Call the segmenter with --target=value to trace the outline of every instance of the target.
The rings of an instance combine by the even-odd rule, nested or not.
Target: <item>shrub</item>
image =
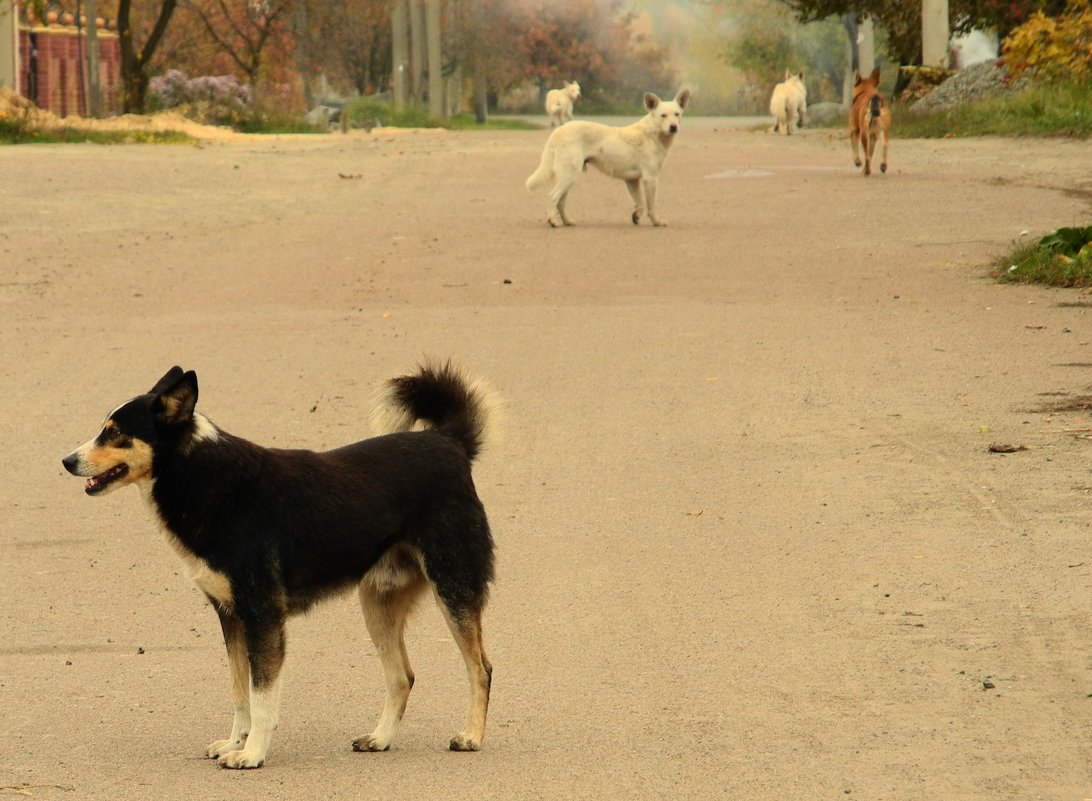
[[[1006,79],[1011,81],[1027,71],[1036,81],[1051,82],[1081,82],[1092,79],[1092,7],[1089,0],[1069,0],[1064,14],[1058,17],[1049,17],[1038,11],[1025,23],[1014,30],[1004,41],[1002,49],[1003,61],[1007,71]]]
[[[188,117],[208,124],[238,126],[246,120],[250,113],[252,102],[252,91],[250,86],[240,82],[233,76],[201,76],[189,78],[179,70],[171,70],[152,79],[148,87],[156,108],[179,108]]]

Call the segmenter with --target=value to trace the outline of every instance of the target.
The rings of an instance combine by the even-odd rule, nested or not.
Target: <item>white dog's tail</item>
[[[544,187],[551,181],[554,175],[554,156],[555,148],[553,142],[548,140],[543,152],[540,164],[536,171],[530,175],[525,184],[528,190],[534,191]]]

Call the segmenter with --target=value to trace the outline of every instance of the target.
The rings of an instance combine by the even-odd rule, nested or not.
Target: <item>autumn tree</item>
[[[530,8],[526,27],[518,41],[519,52],[531,78],[538,84],[543,98],[547,89],[569,79],[580,82],[583,94],[608,102],[634,102],[648,89],[670,90],[676,80],[666,52],[647,38],[633,32],[634,13],[620,13],[620,0],[602,3],[591,0],[562,0]]]
[[[280,63],[284,63],[291,48],[291,36],[287,23],[294,0],[247,0],[242,3],[225,0],[184,0],[186,13],[199,21],[209,39],[219,51],[225,54],[253,87],[258,88],[264,58],[270,45],[279,46]]]
[[[309,0],[307,14],[310,24],[298,34],[308,40],[307,50],[311,55],[305,68],[328,77],[334,85],[350,87],[360,94],[368,94],[385,89],[389,84],[392,66],[392,31],[387,0],[341,0],[337,2]]]
[[[120,48],[120,66],[122,85],[122,108],[124,113],[142,113],[145,109],[148,84],[151,77],[151,65],[157,49],[164,37],[177,6],[178,0],[118,0],[117,13],[117,26]]]
[[[823,19],[832,15],[855,14],[859,17],[870,16],[888,32],[890,53],[901,64],[920,63],[921,53],[922,0],[908,0],[904,2],[891,2],[887,0],[781,0],[805,22]],[[953,33],[965,33],[975,28],[996,28],[1001,38],[1028,18],[1029,14],[1040,8],[1064,7],[1064,0],[949,0],[949,13],[950,29]]]

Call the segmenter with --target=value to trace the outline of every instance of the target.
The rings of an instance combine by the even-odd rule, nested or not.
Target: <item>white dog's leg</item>
[[[250,729],[251,722],[249,689],[250,681],[250,674],[246,644],[241,623],[237,618],[217,608],[228,654],[234,714],[231,732],[228,739],[215,741],[209,744],[206,754],[210,758],[217,759],[226,752],[241,750],[245,745]]]
[[[666,222],[657,217],[655,211],[655,203],[657,188],[657,180],[645,178],[643,182],[644,186],[648,216],[653,225],[659,227],[666,226]]]
[[[573,221],[567,216],[564,209],[568,195],[579,174],[581,164],[572,165],[566,161],[559,155],[555,160],[554,167],[556,182],[549,195],[548,212],[548,222],[553,227],[559,227],[565,225],[574,225]]]
[[[625,184],[634,203],[634,207],[631,218],[634,225],[639,224],[640,218],[644,212],[644,204],[640,179],[626,179]]]

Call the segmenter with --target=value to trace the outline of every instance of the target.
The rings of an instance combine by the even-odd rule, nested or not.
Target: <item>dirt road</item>
[[[658,204],[669,228],[632,227],[624,186],[589,172],[568,204],[577,228],[548,230],[544,198],[523,191],[547,133],[400,133],[210,140],[197,147],[32,146],[0,148],[0,368],[4,391],[0,537],[0,796],[52,799],[745,799],[749,801],[1082,799],[1092,796],[1091,414],[1079,407],[1092,386],[1092,318],[1077,291],[997,286],[984,276],[987,262],[1020,237],[1089,221],[1092,161],[1087,143],[972,140],[893,142],[888,175],[860,178],[840,134],[811,130],[791,139],[688,121],[664,169]],[[418,680],[399,738],[389,754],[353,754],[350,741],[371,729],[382,702],[382,674],[351,596],[292,623],[281,726],[264,769],[233,774],[200,756],[231,724],[219,624],[157,533],[136,491],[90,500],[59,463],[119,401],[145,390],[173,363],[199,371],[202,410],[224,429],[269,445],[325,448],[364,436],[373,384],[412,367],[423,354],[451,356],[490,380],[506,399],[506,434],[475,471],[498,540],[499,575],[486,623],[486,644],[496,669],[488,737],[477,755],[444,750],[462,718],[466,689],[462,663],[436,610],[422,608],[408,643]],[[994,442],[1027,449],[990,454]]]

